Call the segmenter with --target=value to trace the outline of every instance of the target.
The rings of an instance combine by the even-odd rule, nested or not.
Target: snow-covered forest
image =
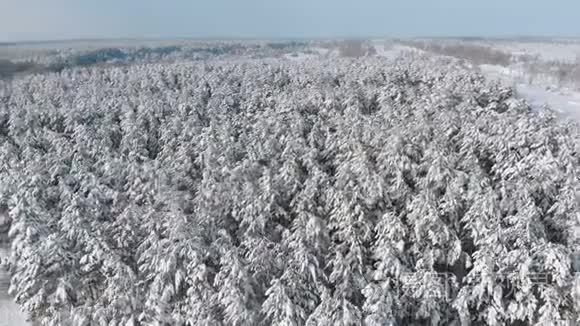
[[[411,55],[393,60],[379,57],[288,60],[262,58],[133,63],[119,66],[64,67],[62,72],[35,74],[0,83],[0,213],[7,215],[12,252],[9,261],[12,296],[33,319],[45,325],[554,325],[580,320],[580,270],[574,261],[580,244],[580,212],[576,195],[580,185],[580,135],[576,124],[559,120],[551,111],[533,111],[509,89],[461,66],[450,59]]]

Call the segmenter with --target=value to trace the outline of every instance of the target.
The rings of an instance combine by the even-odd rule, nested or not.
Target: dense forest
[[[185,42],[174,45],[159,46],[105,47],[94,49],[82,49],[68,48],[55,50],[50,48],[35,51],[27,50],[37,54],[25,56],[16,60],[0,59],[0,79],[11,79],[15,77],[30,74],[60,72],[67,69],[96,66],[125,66],[137,63],[162,63],[182,61],[195,61],[227,59],[238,59],[242,57],[252,57],[256,58],[277,57],[292,51],[303,50],[307,49],[308,42],[224,42]],[[4,52],[2,43],[0,43],[0,55]],[[3,46],[12,46],[18,49],[17,45],[8,44]],[[26,46],[19,51],[26,53]]]
[[[534,112],[510,90],[443,59],[412,57],[393,60],[369,57],[358,59],[200,61],[65,69],[58,73],[35,74],[4,83],[0,89],[0,206],[9,218],[12,249],[10,261],[11,293],[32,318],[46,325],[511,325],[554,325],[559,321],[580,321],[580,276],[574,266],[575,249],[580,248],[580,217],[576,194],[579,184],[579,133],[576,125],[558,120],[550,111]]]

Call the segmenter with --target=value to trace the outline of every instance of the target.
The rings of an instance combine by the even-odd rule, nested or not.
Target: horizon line
[[[580,39],[580,35],[571,36],[527,35],[482,36],[480,35],[442,35],[396,36],[381,36],[377,35],[359,36],[314,36],[310,37],[292,36],[268,37],[247,37],[225,36],[220,37],[216,36],[198,37],[179,36],[157,37],[90,37],[43,39],[27,39],[11,41],[0,41],[0,46],[7,46],[31,44],[77,43],[82,42],[130,41],[231,41],[288,41],[299,40],[303,41],[340,40],[351,40],[355,39],[362,40],[394,40],[417,39],[442,39],[475,40],[553,40]]]

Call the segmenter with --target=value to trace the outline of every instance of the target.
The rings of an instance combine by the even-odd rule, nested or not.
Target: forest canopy
[[[6,207],[10,221],[12,294],[33,318],[48,325],[327,325],[517,325],[549,325],[556,320],[579,320],[580,279],[573,265],[580,223],[576,198],[579,167],[577,126],[557,120],[550,111],[534,112],[508,88],[490,82],[448,60],[419,57],[391,60],[367,57],[362,59],[307,60],[303,61],[241,60],[234,62],[187,62],[65,69],[59,74],[30,75],[0,89],[0,205]]]

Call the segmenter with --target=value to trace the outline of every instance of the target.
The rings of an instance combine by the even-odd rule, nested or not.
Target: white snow
[[[485,42],[475,42],[486,46],[490,46],[495,49],[498,50],[511,53],[515,55],[526,55],[537,56],[542,61],[574,62],[580,54],[580,43],[577,41],[530,42],[514,41],[487,41]]]
[[[296,61],[301,61],[311,59],[315,59],[322,55],[317,52],[318,53],[311,53],[297,52],[295,53],[289,53],[284,55],[284,58],[289,60]]]
[[[538,55],[541,60],[546,61],[556,61],[571,62],[575,61],[580,52],[580,44],[546,43],[515,43],[503,48],[513,51],[518,50],[523,54]]]
[[[550,90],[537,86],[525,84],[517,84],[516,87],[518,94],[524,98],[534,107],[545,105],[549,105],[556,112],[576,118],[580,121],[580,93],[577,92],[566,94]]]
[[[27,317],[20,309],[20,308],[8,294],[8,290],[10,279],[8,272],[4,268],[0,266],[0,326],[25,326],[32,325],[26,321]],[[0,261],[7,257],[8,257],[9,251],[7,243],[0,244]]]
[[[380,43],[378,42],[374,42],[374,46],[377,52],[377,55],[391,59],[394,59],[401,56],[405,53],[422,53],[425,52],[419,49],[399,44],[386,45],[385,42]]]
[[[580,121],[580,92],[554,88],[550,82],[543,85],[537,83],[531,84],[525,82],[527,79],[525,72],[511,67],[504,67],[493,65],[480,65],[480,71],[489,78],[497,80],[507,85],[514,87],[519,95],[528,101],[532,107],[538,108],[546,105],[563,117]]]

